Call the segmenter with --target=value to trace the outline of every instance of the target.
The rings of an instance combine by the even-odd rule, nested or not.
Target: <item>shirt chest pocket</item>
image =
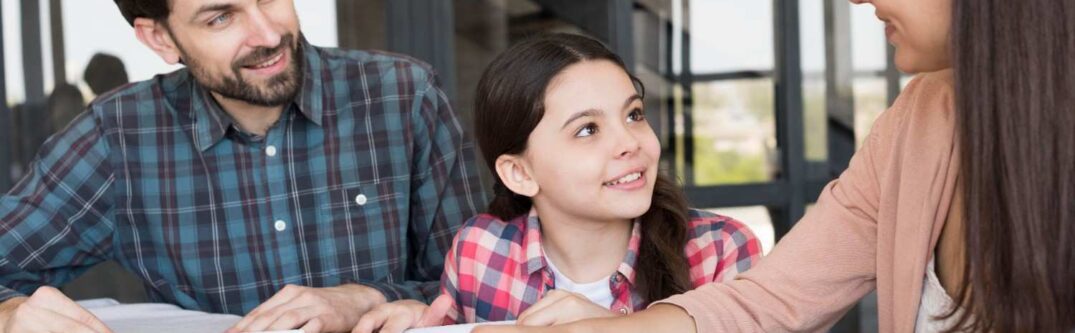
[[[319,225],[330,230],[320,230],[320,241],[324,242],[326,237],[332,238],[336,248],[334,252],[353,261],[340,267],[352,267],[355,279],[372,281],[385,279],[390,275],[395,275],[396,270],[402,271],[406,256],[408,209],[408,197],[406,189],[406,182],[387,182],[367,183],[342,187],[328,192],[330,197],[319,209],[322,220],[328,222]]]
[[[350,235],[363,238],[362,241],[375,247],[379,244],[391,246],[390,242],[405,241],[409,211],[407,182],[399,181],[382,181],[346,186],[329,191],[329,198],[320,208],[321,217],[332,229],[334,235]]]

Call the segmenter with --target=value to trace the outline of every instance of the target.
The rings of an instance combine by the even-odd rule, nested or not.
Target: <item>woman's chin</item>
[[[951,67],[949,60],[938,57],[929,57],[924,55],[907,52],[901,52],[901,49],[897,48],[894,62],[897,69],[901,72],[908,74],[914,74],[934,72],[947,69]]]

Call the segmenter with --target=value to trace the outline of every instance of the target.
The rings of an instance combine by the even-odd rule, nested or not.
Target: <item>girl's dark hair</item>
[[[605,60],[615,63],[629,75],[643,95],[642,83],[628,72],[622,60],[598,41],[584,36],[565,34],[551,34],[540,36],[515,44],[499,56],[486,68],[477,87],[475,106],[475,122],[476,137],[487,166],[495,174],[495,160],[503,154],[519,154],[525,151],[530,134],[544,116],[544,98],[550,81],[570,65],[586,61]],[[651,208],[640,219],[642,235],[636,266],[636,288],[647,303],[689,290],[689,268],[684,254],[689,220],[686,198],[673,181],[662,175],[657,175]],[[532,203],[529,197],[516,194],[507,189],[500,179],[496,177],[495,197],[489,205],[488,212],[502,219],[506,220],[528,213]]]
[[[1012,332],[1067,332],[1075,327],[1075,57],[1075,0],[954,0],[952,14],[952,44],[962,188],[966,225],[964,237],[968,248],[963,280],[958,291],[961,307],[966,310],[957,320],[956,328],[963,327],[973,331]]]

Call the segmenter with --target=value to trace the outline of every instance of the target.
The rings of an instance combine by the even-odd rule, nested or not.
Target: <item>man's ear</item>
[[[498,176],[501,181],[508,189],[517,194],[529,197],[535,196],[539,191],[539,186],[535,179],[529,166],[523,158],[515,155],[500,155],[495,162],[495,168]]]
[[[151,19],[141,18],[135,18],[133,25],[137,39],[160,56],[166,63],[173,65],[179,62],[181,53],[175,41],[164,24]]]

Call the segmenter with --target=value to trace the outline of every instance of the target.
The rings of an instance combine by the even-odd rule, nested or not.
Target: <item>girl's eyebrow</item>
[[[564,123],[561,128],[562,129],[567,127],[571,123],[576,120],[580,118],[587,117],[598,117],[604,115],[604,111],[596,109],[591,108],[577,112],[569,117]],[[642,100],[642,96],[635,94],[625,99],[624,106],[620,109],[625,109],[630,106],[630,104],[636,100]]]
[[[620,109],[625,109],[629,107],[632,102],[636,100],[642,100],[643,98],[638,94],[634,94],[626,99],[624,103],[624,106]]]
[[[571,116],[566,120],[561,129],[565,128],[571,123],[580,118],[587,117],[599,117],[604,115],[604,111],[596,109],[587,109],[576,113]]]

